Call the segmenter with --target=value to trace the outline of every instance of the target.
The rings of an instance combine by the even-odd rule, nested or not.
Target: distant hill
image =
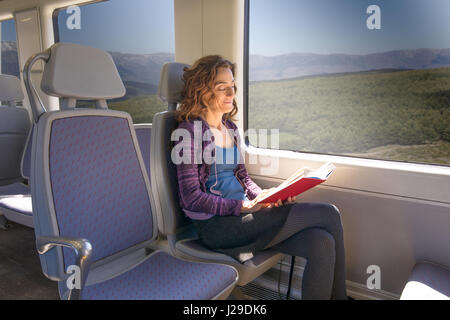
[[[249,87],[248,120],[250,129],[279,129],[279,147],[282,149],[335,154],[359,154],[379,152],[371,149],[386,146],[395,145],[395,154],[409,155],[391,157],[392,148],[384,149],[381,155],[387,159],[395,159],[450,164],[450,66],[431,69],[398,71],[390,69],[332,75],[302,77],[290,79],[252,82]],[[414,153],[415,149],[404,150],[397,146],[414,146],[439,143],[433,147],[434,155],[429,154],[425,157]]]
[[[17,51],[16,42],[10,41],[1,41],[1,72],[5,74],[9,74],[19,76],[18,58]]]
[[[249,61],[249,75],[250,81],[275,80],[294,78],[315,75],[342,73],[384,69],[429,69],[450,66],[450,49],[417,49],[415,50],[400,50],[364,55],[334,54],[325,55],[308,53],[294,53],[269,57],[258,55],[251,55]]]
[[[168,53],[142,54],[130,54],[126,53],[110,52],[121,76],[123,81],[138,82],[149,84],[157,86],[159,82],[162,65],[168,62],[173,62],[175,58],[174,54]]]
[[[130,81],[123,81],[124,85],[126,89],[126,95],[122,98],[118,99],[114,99],[118,101],[128,99],[133,97],[153,95],[157,93],[157,89],[158,87],[156,85],[138,82]]]
[[[275,80],[295,78],[307,76],[387,69],[429,69],[450,66],[450,49],[416,49],[414,50],[399,50],[365,55],[331,54],[327,55],[308,53],[294,53],[270,57],[259,55],[251,55],[249,69],[250,81]],[[148,92],[155,93],[159,82],[161,66],[165,63],[174,61],[175,57],[173,53],[137,54],[110,52],[117,66],[119,73],[133,97],[136,92]],[[19,71],[17,67],[17,51],[15,42],[2,41],[2,70],[12,74],[18,75]]]

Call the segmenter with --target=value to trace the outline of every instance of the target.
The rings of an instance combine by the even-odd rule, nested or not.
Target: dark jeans
[[[302,257],[307,260],[302,282],[302,299],[346,299],[345,276],[345,257],[342,225],[339,210],[333,205],[322,203],[296,203],[286,205],[281,207],[267,208],[251,214],[245,214],[238,216],[218,216],[202,221],[194,221],[201,240],[208,247],[225,253],[232,252],[237,248],[241,251],[259,251],[269,247],[285,254]]]

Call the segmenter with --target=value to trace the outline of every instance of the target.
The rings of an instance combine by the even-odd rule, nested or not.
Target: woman
[[[290,198],[283,204],[280,199],[275,203],[263,205],[256,203],[257,197],[267,192],[256,185],[247,174],[239,148],[239,136],[236,125],[232,121],[237,112],[237,105],[235,99],[234,64],[216,55],[200,58],[190,69],[186,68],[183,77],[185,84],[183,99],[177,112],[178,129],[188,132],[189,137],[175,144],[175,150],[183,160],[177,166],[180,200],[180,205],[196,226],[201,241],[208,247],[214,250],[225,253],[243,262],[251,258],[258,251],[271,248],[285,254],[304,257],[307,261],[302,280],[302,299],[346,299],[343,234],[339,211],[334,205],[315,203],[295,203],[295,198]]]

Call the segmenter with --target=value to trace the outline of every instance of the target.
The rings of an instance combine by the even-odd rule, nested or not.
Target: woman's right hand
[[[253,200],[244,200],[241,209],[240,213],[251,213],[259,211],[262,207],[262,205]]]

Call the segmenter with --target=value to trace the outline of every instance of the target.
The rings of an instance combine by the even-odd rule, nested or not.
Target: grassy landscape
[[[356,73],[306,77],[297,79],[255,82],[249,85],[249,128],[257,128],[280,129],[280,149],[297,150],[322,153],[351,155],[371,158],[420,162],[427,162],[450,165],[450,66],[436,69],[402,71],[396,70],[382,70]]]
[[[151,123],[154,115],[159,112],[166,111],[168,108],[167,103],[161,101],[155,93],[154,95],[150,95],[134,97],[124,101],[114,101],[109,103],[109,108],[113,110],[124,111],[128,112],[131,116],[134,123]]]

